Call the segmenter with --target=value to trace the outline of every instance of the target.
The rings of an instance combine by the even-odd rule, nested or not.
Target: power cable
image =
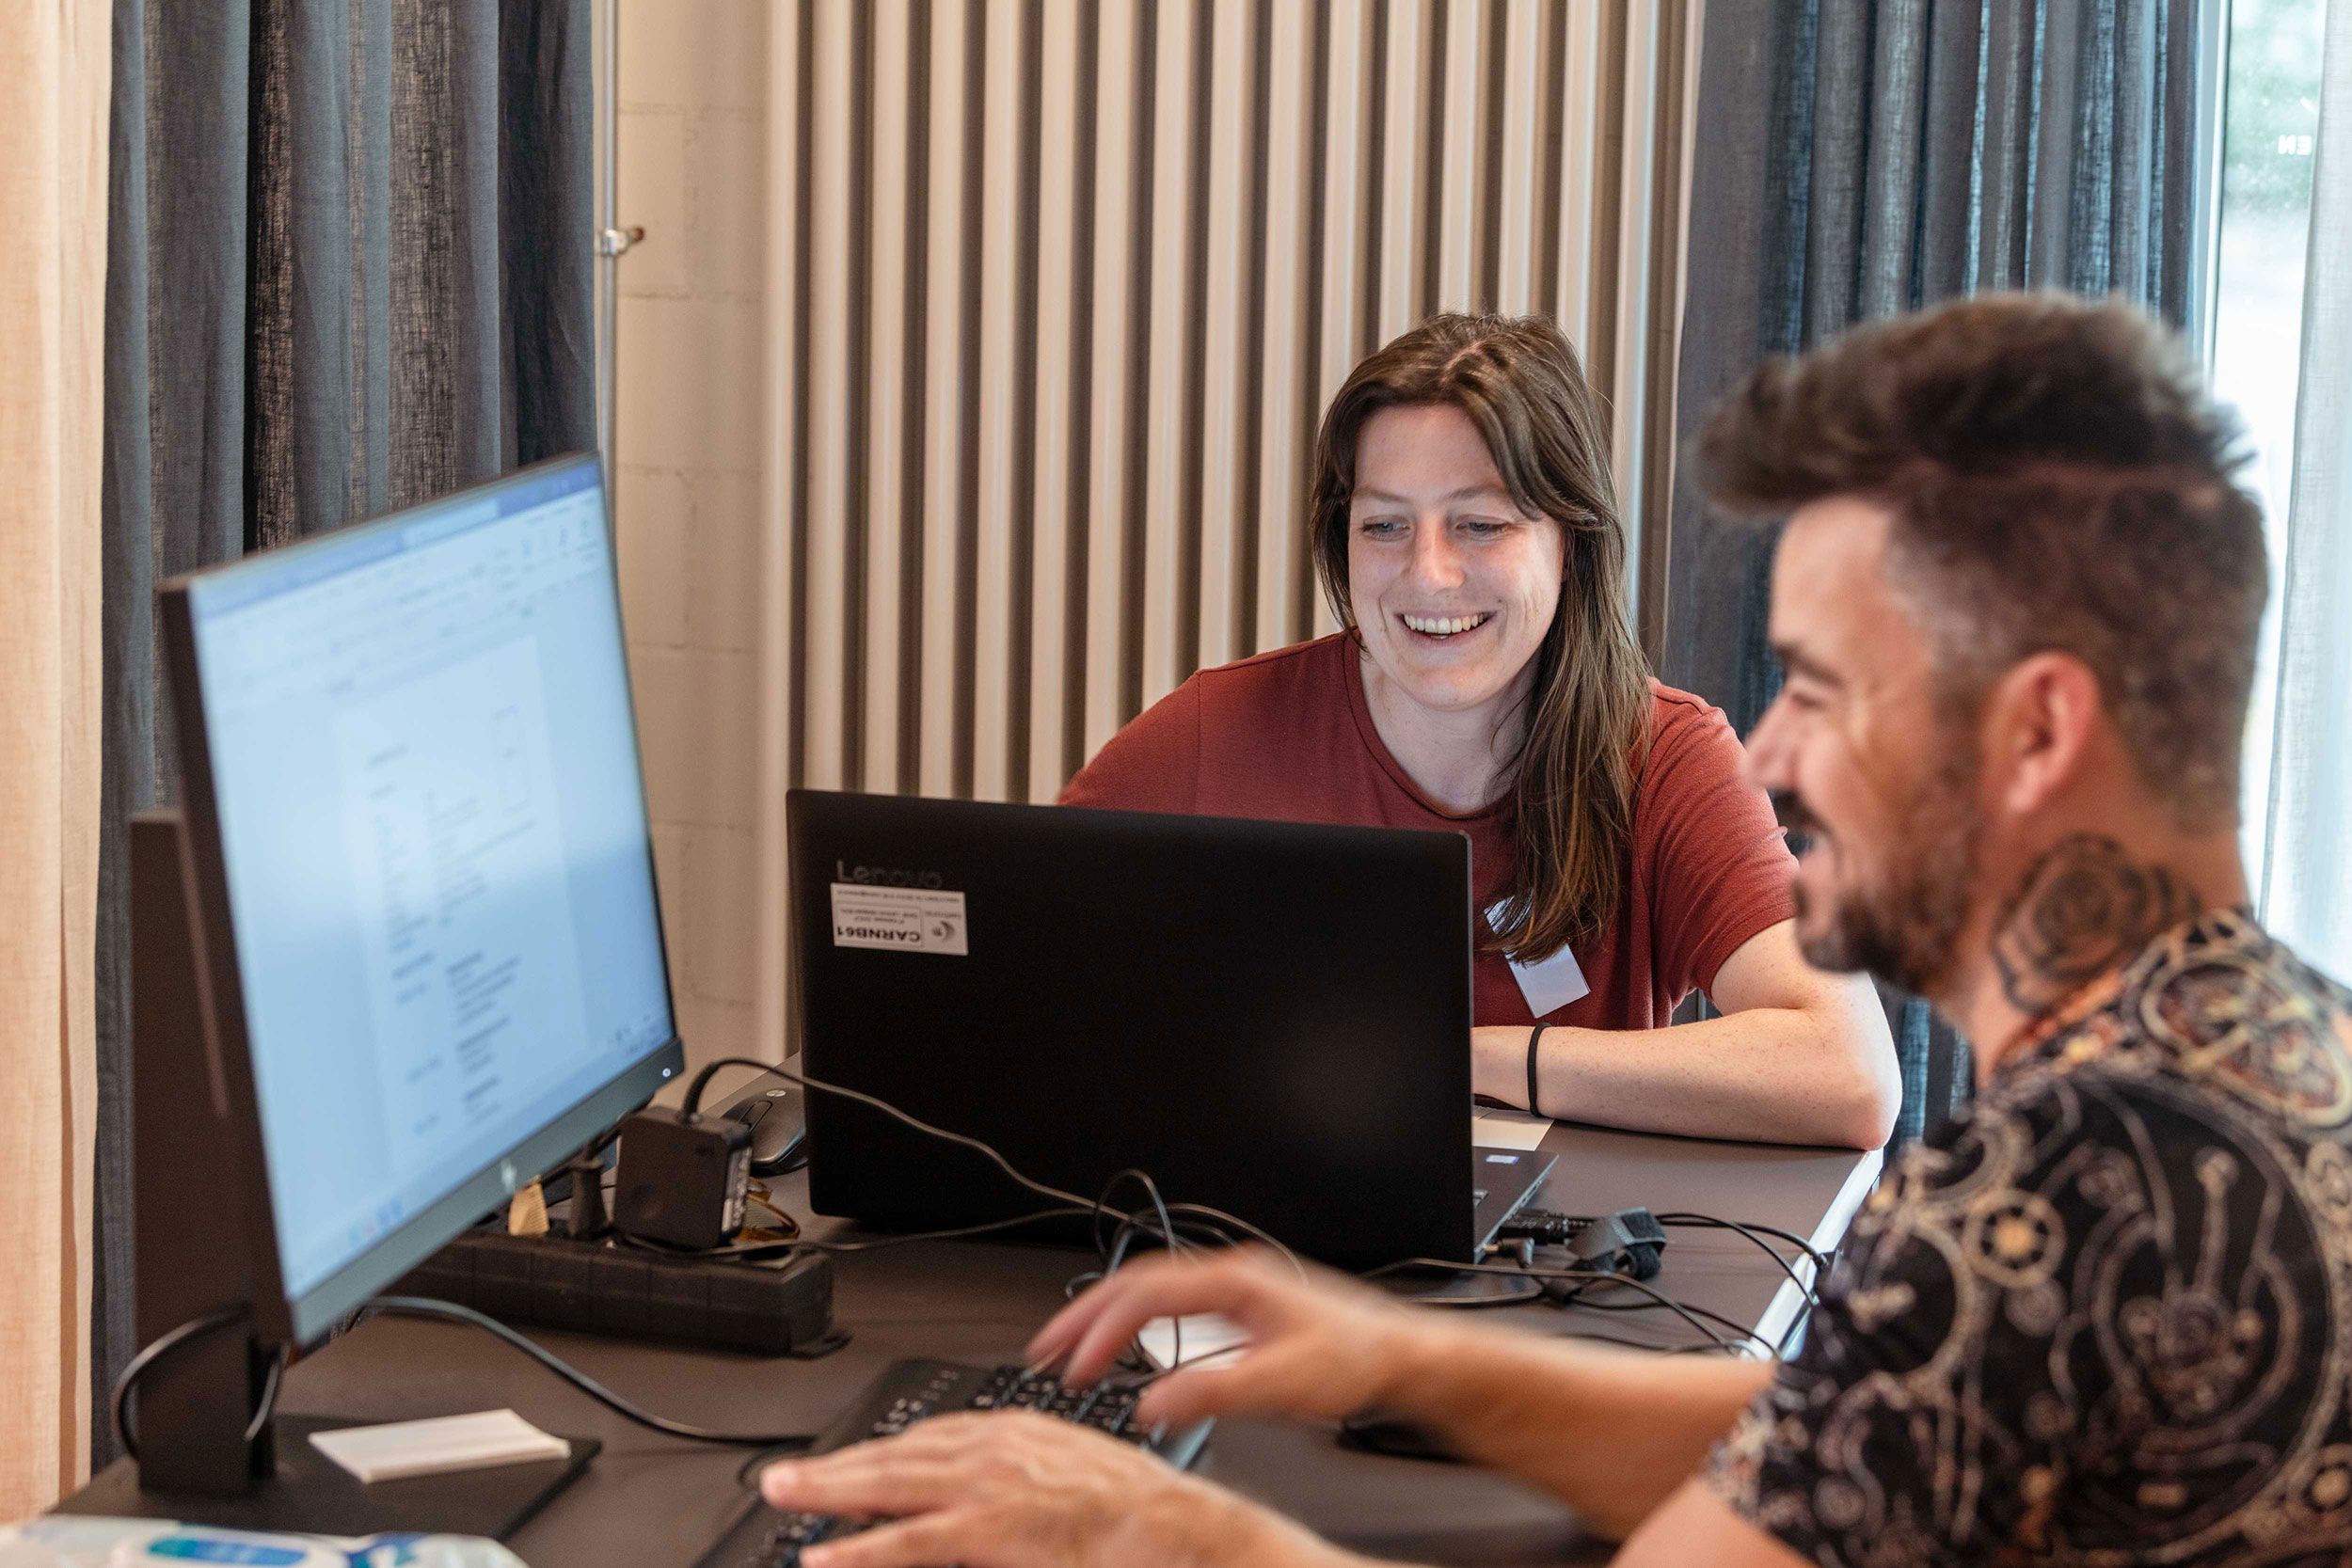
[[[802,1433],[745,1433],[714,1430],[660,1416],[635,1404],[510,1327],[469,1307],[431,1298],[384,1295],[373,1299],[356,1312],[355,1321],[379,1316],[439,1319],[462,1323],[484,1330],[533,1360],[595,1401],[633,1422],[666,1434],[701,1442],[773,1448],[812,1442],[812,1435]]]

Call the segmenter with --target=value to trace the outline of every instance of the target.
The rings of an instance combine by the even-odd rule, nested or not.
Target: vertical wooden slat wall
[[[772,264],[762,855],[779,906],[784,788],[794,784],[1044,801],[1121,723],[1199,669],[1331,629],[1302,530],[1311,446],[1322,405],[1362,354],[1439,308],[1544,311],[1559,318],[1613,410],[1613,453],[1633,531],[1666,497],[1693,0],[777,0],[770,116]],[[1657,567],[1634,551],[1645,635],[1660,635]],[[763,1023],[778,1022],[783,982],[771,957]],[[763,911],[766,952],[782,951],[781,911]]]

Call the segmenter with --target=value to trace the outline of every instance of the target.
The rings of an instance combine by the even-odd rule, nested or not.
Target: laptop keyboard
[[[1080,1389],[1015,1364],[985,1369],[930,1359],[896,1362],[811,1446],[810,1453],[822,1453],[864,1440],[894,1435],[932,1416],[957,1411],[1032,1410],[1089,1427],[1157,1454],[1181,1468],[1199,1453],[1210,1426],[1205,1422],[1172,1431],[1139,1426],[1133,1418],[1139,1387],[1105,1382]],[[802,1548],[858,1531],[878,1521],[801,1513],[780,1513],[758,1504],[701,1560],[696,1568],[797,1568]]]

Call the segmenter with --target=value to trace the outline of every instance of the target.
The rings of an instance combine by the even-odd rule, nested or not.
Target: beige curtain
[[[8,214],[8,258],[0,267],[0,1521],[36,1513],[84,1480],[87,1464],[90,1185],[95,1099],[92,983],[99,789],[99,508],[110,19],[107,0],[17,0],[0,8],[0,212]]]

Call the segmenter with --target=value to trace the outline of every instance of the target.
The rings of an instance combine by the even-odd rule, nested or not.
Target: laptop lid
[[[808,1071],[993,1145],[1032,1178],[1092,1196],[1122,1169],[1148,1171],[1165,1198],[1227,1209],[1324,1261],[1356,1269],[1413,1255],[1470,1260],[1477,1238],[1468,1183],[1471,972],[1469,841],[1455,834],[797,791],[787,798],[795,956],[793,1022]],[[864,1106],[819,1093],[807,1105],[812,1205],[820,1212],[901,1228],[940,1228],[1009,1217],[1048,1207],[970,1151],[927,1137]],[[1123,1211],[1145,1201],[1132,1182],[1111,1199]]]

